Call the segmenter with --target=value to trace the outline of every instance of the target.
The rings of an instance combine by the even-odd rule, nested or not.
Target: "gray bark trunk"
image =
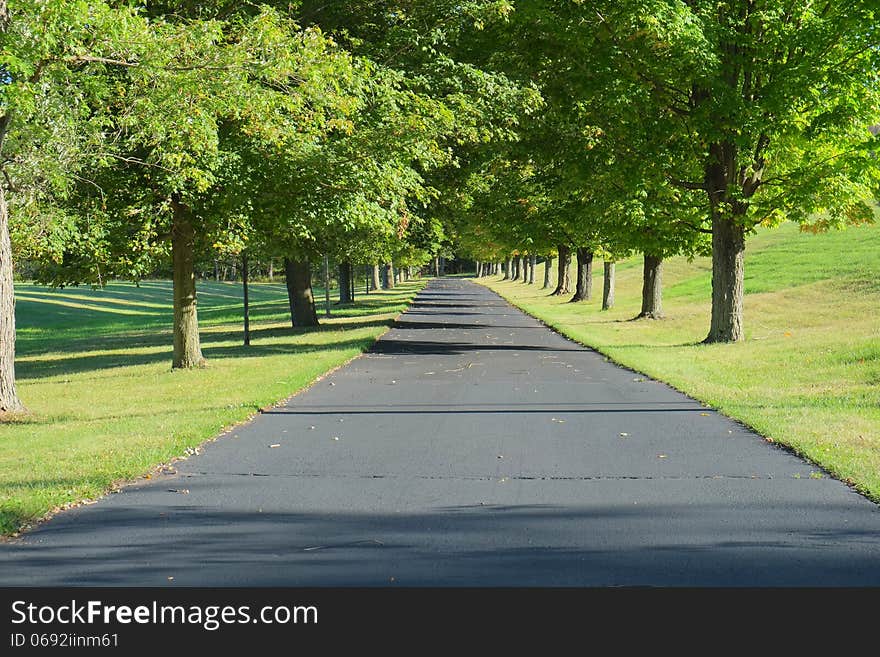
[[[577,259],[577,273],[576,290],[569,302],[576,302],[587,301],[591,299],[592,291],[592,263],[594,254],[590,249],[579,247],[576,249]]]
[[[605,260],[604,265],[603,297],[602,310],[609,310],[613,308],[615,301],[615,284],[616,266],[614,262]]]
[[[662,258],[657,256],[645,253],[644,258],[642,302],[642,306],[639,318],[659,319],[663,318],[662,301]]]
[[[205,366],[205,359],[201,352],[197,312],[197,298],[194,265],[195,232],[190,209],[175,200],[172,205],[173,210],[172,229],[173,293],[173,360],[172,367],[176,369],[185,369]]]
[[[302,260],[297,260],[286,258],[284,262],[285,273],[292,327],[309,327],[318,326],[318,321],[312,287],[310,262],[306,259]]]
[[[351,267],[349,262],[343,262],[338,265],[339,299],[339,303],[349,303],[352,301],[351,288]]]
[[[764,150],[770,143],[766,137],[760,144],[749,167],[740,166],[739,147],[731,141],[710,144],[709,149],[711,156],[705,168],[705,186],[711,207],[713,272],[712,277],[712,305],[710,331],[704,342],[736,342],[744,339],[743,318],[745,232],[743,221],[748,210],[749,200],[758,188],[764,171]],[[736,186],[740,192],[740,198],[731,198],[731,186]]]
[[[371,290],[378,290],[382,287],[380,275],[380,268],[379,264],[372,264],[371,281]]]
[[[553,264],[553,258],[547,257],[544,262],[544,280],[543,284],[542,289],[549,289],[551,284],[551,272]]]
[[[561,296],[570,293],[570,279],[571,249],[566,245],[558,245],[557,249],[558,253],[558,259],[557,268],[558,272],[557,281],[557,285],[552,295],[557,296]]]
[[[712,227],[712,253],[713,263],[712,286],[712,309],[710,331],[705,342],[736,342],[744,339],[743,316],[745,233],[744,229],[734,221],[715,216]]]
[[[395,289],[395,272],[393,262],[390,262],[385,265],[387,285],[387,289]]]
[[[15,315],[15,301],[13,277],[14,270],[9,230],[9,216],[4,187],[0,183],[0,412],[5,413],[23,412],[25,408],[17,394],[15,375],[15,344],[16,338]]]
[[[505,274],[504,272],[503,280],[512,280],[513,270],[513,258],[509,257],[506,263]]]
[[[535,282],[535,271],[537,263],[537,255],[531,255],[529,265],[529,279],[528,283],[533,285]]]

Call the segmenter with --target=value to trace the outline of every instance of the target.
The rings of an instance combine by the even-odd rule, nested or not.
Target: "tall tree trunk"
[[[642,306],[639,318],[659,319],[663,317],[662,304],[662,267],[663,261],[661,257],[645,253],[644,258],[642,302]]]
[[[352,263],[348,263],[349,289],[349,297],[351,302],[355,302],[355,291],[356,287],[355,272],[355,268]]]
[[[13,277],[13,263],[9,229],[9,215],[4,186],[0,183],[0,412],[7,413],[23,412],[25,408],[17,395],[14,366],[16,333],[15,320],[15,301]],[[4,124],[9,120],[3,117]]]
[[[704,182],[711,210],[713,271],[712,278],[712,306],[710,330],[705,342],[736,342],[744,339],[743,316],[745,233],[744,220],[748,210],[749,200],[758,188],[764,171],[764,150],[770,142],[765,136],[759,143],[748,167],[740,166],[740,147],[729,140],[709,144],[710,159],[706,163]],[[732,198],[731,189],[735,186],[738,190],[737,198]]]
[[[338,303],[349,303],[352,301],[351,294],[350,266],[348,262],[344,262],[337,265],[337,271],[339,287],[339,299]]]
[[[551,273],[553,261],[553,258],[547,257],[544,262],[544,280],[543,284],[542,289],[549,289],[551,284]]]
[[[744,339],[743,318],[745,232],[742,226],[734,220],[722,218],[716,214],[712,223],[712,306],[710,330],[705,342],[709,343],[722,342],[736,342]]]
[[[219,281],[220,279],[220,270],[218,261],[216,258],[213,260],[214,264],[214,278],[215,282]]]
[[[197,298],[194,265],[195,232],[190,209],[175,199],[172,203],[173,214],[171,235],[172,245],[173,279],[173,368],[184,369],[204,366],[205,360],[201,352],[197,312]]]
[[[571,255],[571,250],[569,246],[560,244],[557,248],[558,256],[557,271],[558,269],[557,285],[552,295],[557,296],[561,296],[570,293],[570,277]]]
[[[440,276],[440,268],[439,257],[435,256],[432,263],[433,274],[436,278]]]
[[[579,247],[576,249],[577,261],[577,275],[576,290],[569,302],[578,302],[590,300],[592,295],[592,264],[594,255],[591,249]]]
[[[386,271],[387,289],[395,289],[395,271],[394,266],[392,261],[389,261],[385,266]]]
[[[371,279],[371,290],[377,290],[382,287],[380,273],[380,267],[378,263],[372,265]]]
[[[513,272],[513,257],[508,257],[505,268],[504,275],[502,280],[512,280]]]
[[[299,260],[285,258],[284,262],[285,274],[291,318],[292,327],[309,327],[318,326],[318,321],[312,287],[311,272],[311,266],[308,259]]]
[[[269,282],[274,282],[274,259],[270,258],[268,264],[268,271],[267,273]]]
[[[530,256],[529,279],[529,284],[535,284],[535,271],[537,263],[537,256],[533,254]]]
[[[475,278],[480,278],[482,275],[482,270],[483,264],[479,261],[475,261]]]
[[[603,296],[602,310],[609,310],[613,308],[615,301],[615,285],[616,265],[614,261],[604,260],[604,267]]]

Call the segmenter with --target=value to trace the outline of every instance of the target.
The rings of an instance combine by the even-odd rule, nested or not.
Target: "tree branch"
[[[692,191],[707,191],[705,182],[699,182],[685,181],[673,179],[668,179],[668,182],[672,185],[681,189]]]

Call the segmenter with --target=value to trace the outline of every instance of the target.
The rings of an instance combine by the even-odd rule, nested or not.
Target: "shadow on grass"
[[[17,379],[28,380],[56,376],[70,375],[113,368],[148,365],[165,362],[170,366],[172,358],[171,345],[167,342],[162,342],[169,347],[164,350],[147,353],[139,353],[79,355],[55,360],[26,361],[19,364],[17,370]],[[334,349],[358,348],[364,350],[375,341],[371,336],[325,343],[271,344],[253,343],[249,346],[212,346],[211,341],[204,341],[202,350],[206,359],[231,358],[253,358],[289,354],[299,354]],[[290,329],[280,335],[290,334]]]

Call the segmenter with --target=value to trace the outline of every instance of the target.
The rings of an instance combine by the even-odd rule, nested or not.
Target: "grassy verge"
[[[284,284],[251,285],[252,346],[242,347],[240,284],[204,283],[198,288],[203,351],[209,363],[204,370],[171,372],[171,283],[155,281],[136,286],[117,282],[100,291],[80,288],[57,290],[26,284],[17,285],[17,316],[19,327],[17,370],[20,395],[32,414],[18,422],[0,424],[0,533],[9,534],[60,507],[99,497],[120,481],[142,476],[158,463],[167,462],[265,407],[298,391],[324,373],[366,350],[404,308],[424,283],[408,282],[393,290],[359,296],[354,304],[333,308],[331,319],[322,318],[322,328],[309,331],[290,329]]]
[[[870,226],[822,235],[801,234],[794,225],[761,232],[749,241],[746,260],[745,303],[746,341],[732,345],[699,345],[709,329],[711,268],[709,259],[670,259],[664,267],[664,308],[667,319],[631,321],[641,306],[641,261],[635,258],[617,265],[617,305],[612,311],[601,312],[602,268],[599,262],[593,300],[575,305],[550,296],[537,285],[498,281],[497,277],[480,280],[515,304],[570,337],[605,354],[616,362],[664,381],[754,428],[769,439],[788,446],[875,500],[880,499],[880,227]]]

